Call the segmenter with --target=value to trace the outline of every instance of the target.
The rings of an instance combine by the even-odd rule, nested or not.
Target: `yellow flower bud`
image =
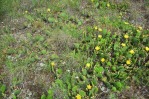
[[[103,30],[101,28],[97,28],[99,29],[97,30],[101,32]]]
[[[148,51],[149,51],[149,47],[145,47],[145,50]]]
[[[93,28],[96,30],[99,28],[96,26]]]
[[[98,38],[102,38],[102,35],[98,35]]]
[[[107,7],[110,7],[110,4],[108,2]]]
[[[128,22],[124,22],[124,24],[128,25],[129,23]]]
[[[86,66],[88,68],[92,65],[89,63],[87,63]]]
[[[51,62],[51,66],[55,66],[55,62]]]
[[[50,12],[51,11],[49,7],[47,10],[47,12]]]
[[[25,11],[25,13],[28,13],[28,11]]]
[[[141,30],[144,29],[140,26],[138,27],[140,31]]]

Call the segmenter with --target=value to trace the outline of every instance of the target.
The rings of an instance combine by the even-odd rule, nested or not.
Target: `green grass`
[[[12,8],[13,0],[1,0],[0,3],[0,19],[1,21],[4,16],[5,18],[5,14],[6,15],[12,11]]]
[[[87,99],[89,98],[98,99],[102,97],[101,93],[104,93],[106,98],[112,99],[116,99],[118,94],[128,90],[133,86],[149,86],[149,63],[148,59],[149,55],[149,31],[140,26],[136,26],[123,18],[129,9],[129,2],[122,2],[118,4],[112,1],[104,0],[100,1],[96,0],[88,0],[84,1],[80,0],[63,0],[63,2],[60,0],[42,0],[38,2],[34,0],[23,2],[22,3],[16,0],[13,1],[12,6],[17,5],[9,15],[13,15],[15,19],[17,19],[22,22],[14,26],[12,22],[10,21],[9,25],[2,29],[0,33],[0,68],[3,72],[1,73],[0,80],[3,82],[0,85],[0,96],[3,98],[13,97],[13,99],[20,98],[30,98],[53,99],[81,99]],[[29,7],[24,7],[27,3]],[[16,27],[21,25],[22,28]],[[13,31],[12,28],[16,28]],[[134,96],[130,96],[131,99]]]

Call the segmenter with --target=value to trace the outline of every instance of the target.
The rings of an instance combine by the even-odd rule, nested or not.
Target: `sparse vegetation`
[[[143,89],[149,91],[149,38],[149,31],[147,27],[141,24],[136,24],[131,21],[128,15],[130,11],[132,1],[128,0],[117,1],[113,0],[38,0],[11,0],[12,9],[8,12],[7,16],[12,18],[1,23],[0,28],[1,28],[0,35],[0,98],[21,99],[29,98],[30,99],[103,99],[135,98],[148,99],[147,92],[143,91]],[[4,4],[2,0],[1,5],[0,13],[3,13],[6,4]],[[148,10],[148,5],[146,0],[143,7]]]

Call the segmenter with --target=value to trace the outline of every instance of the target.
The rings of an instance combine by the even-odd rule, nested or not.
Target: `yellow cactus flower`
[[[93,87],[90,85],[91,84],[87,85],[87,89],[89,89],[89,90]]]
[[[51,62],[51,66],[55,66],[55,62]]]
[[[132,63],[130,62],[132,61],[128,60],[127,59],[126,64],[130,65]]]
[[[105,62],[105,59],[103,58],[101,58],[101,62]]]
[[[129,37],[126,33],[124,36],[125,39],[128,39]]]
[[[145,50],[148,51],[149,51],[149,47],[145,47]]]
[[[98,38],[102,38],[102,35],[98,35]]]
[[[51,11],[49,7],[47,10],[47,12],[50,12]]]
[[[86,66],[88,68],[92,65],[89,63],[87,63]]]
[[[97,46],[95,48],[96,51],[100,50],[100,48],[101,47]]]
[[[133,51],[135,50],[133,50],[128,51],[132,54],[136,53]]]
[[[81,95],[77,94],[76,97],[76,99],[81,99]]]
[[[124,47],[127,45],[123,43],[121,45]]]

